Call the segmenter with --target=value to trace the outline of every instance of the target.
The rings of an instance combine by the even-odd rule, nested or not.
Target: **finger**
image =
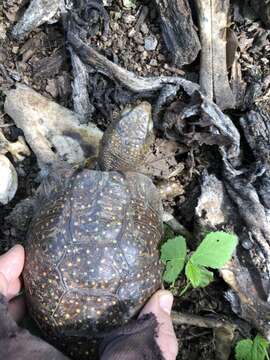
[[[7,295],[8,289],[8,283],[6,278],[0,271],[0,293],[5,296]]]
[[[20,296],[16,298],[9,302],[8,307],[9,311],[16,322],[20,322],[23,318],[26,313],[26,307],[25,300],[23,296]]]
[[[8,284],[8,287],[6,296],[8,299],[9,300],[16,296],[20,291],[22,287],[22,282],[20,278],[18,278],[12,281],[12,282]]]
[[[172,322],[170,315],[171,310],[173,302],[173,295],[168,291],[164,290],[160,290],[152,296],[141,312],[139,316],[140,317],[150,312],[155,314],[159,324],[157,342],[166,360],[175,360],[178,352],[178,345]]]
[[[9,284],[10,283],[15,280],[19,277],[23,269],[25,256],[24,252],[24,248],[20,245],[16,245],[3,255],[1,256],[0,257],[0,271],[5,277]]]

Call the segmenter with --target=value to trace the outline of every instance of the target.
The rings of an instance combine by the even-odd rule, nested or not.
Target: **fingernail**
[[[172,294],[168,292],[168,293],[161,295],[159,299],[159,304],[162,310],[169,314],[170,315],[173,302],[173,296]]]

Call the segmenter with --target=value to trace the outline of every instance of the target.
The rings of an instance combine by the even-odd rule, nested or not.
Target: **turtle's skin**
[[[135,315],[150,296],[160,287],[162,267],[159,261],[158,246],[162,236],[162,206],[159,193],[149,178],[139,173],[131,172],[62,169],[61,175],[51,174],[45,183],[45,189],[29,231],[26,243],[26,264],[23,274],[27,300],[31,316],[35,319],[47,339],[75,359],[93,359],[93,353],[96,349],[95,342],[105,332],[126,322]],[[118,138],[118,147],[128,144],[131,154],[142,158],[145,150],[140,151],[139,147],[132,149],[130,142],[133,136],[139,146],[145,146],[149,138],[151,127],[151,108],[149,104],[144,103],[129,111],[131,121],[137,122],[141,141],[134,132],[128,139]],[[109,169],[122,151],[114,149],[113,162],[108,154],[111,145],[110,136],[105,134],[101,154],[106,153]],[[115,129],[120,128],[119,134],[124,134],[121,130],[121,119],[126,120],[127,112],[115,125]],[[137,130],[134,122],[131,127],[133,132]],[[110,133],[116,138],[116,133],[109,129]],[[103,161],[102,168],[107,168]]]

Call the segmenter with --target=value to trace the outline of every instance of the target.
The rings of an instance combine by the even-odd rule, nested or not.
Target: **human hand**
[[[0,291],[9,301],[9,309],[13,317],[17,320],[22,317],[25,311],[25,306],[22,299],[11,300],[20,292],[22,284],[20,277],[24,264],[25,256],[23,247],[20,245],[16,245],[6,253],[0,257]],[[148,302],[140,313],[139,317],[152,312],[156,317],[159,324],[157,342],[166,360],[175,360],[178,352],[178,346],[172,323],[170,316],[170,313],[173,301],[173,296],[169,291],[161,290],[156,292]]]
[[[23,269],[25,258],[24,248],[20,245],[16,245],[3,255],[0,256],[0,293],[4,295],[9,301],[9,310],[15,320],[21,319],[25,311],[25,307],[24,302],[22,298],[11,300],[20,292],[22,284],[20,277]]]
[[[178,352],[178,345],[176,336],[173,327],[172,321],[170,315],[171,310],[173,302],[173,295],[168,291],[164,290],[160,290],[155,293],[144,307],[139,316],[140,317],[146,314],[151,313],[155,314],[156,317],[159,324],[157,342],[164,356],[165,360],[175,360]]]

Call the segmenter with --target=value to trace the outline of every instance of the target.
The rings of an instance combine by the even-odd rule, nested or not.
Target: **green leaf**
[[[206,286],[213,281],[213,273],[207,270],[205,267],[195,264],[190,260],[189,260],[185,268],[185,272],[186,276],[191,283],[194,288],[200,287],[204,287]]]
[[[262,360],[269,359],[267,352],[267,348],[269,347],[269,344],[267,340],[258,334],[253,341],[249,339],[242,340],[238,342],[235,348],[235,354],[236,360]]]
[[[193,264],[199,265],[216,269],[223,267],[226,262],[229,261],[237,245],[238,241],[237,236],[232,234],[227,233],[220,231],[212,232],[206,235],[206,236],[193,254],[190,259]]]
[[[167,282],[168,283],[173,283],[177,278],[181,271],[182,271],[184,263],[182,260],[183,259],[173,259],[167,263],[165,271],[163,275],[163,280]]]
[[[175,281],[184,267],[187,252],[185,239],[181,235],[169,240],[161,247],[161,260],[166,266],[166,268],[163,277],[164,281],[171,283]]]
[[[250,339],[246,339],[244,340],[238,341],[238,342],[235,348],[235,356],[236,360],[252,360],[251,354],[252,354],[253,341]]]
[[[257,335],[253,341],[252,354],[251,360],[265,360],[266,356],[268,359],[267,353],[267,349],[269,345],[268,341],[266,339],[259,335]]]

